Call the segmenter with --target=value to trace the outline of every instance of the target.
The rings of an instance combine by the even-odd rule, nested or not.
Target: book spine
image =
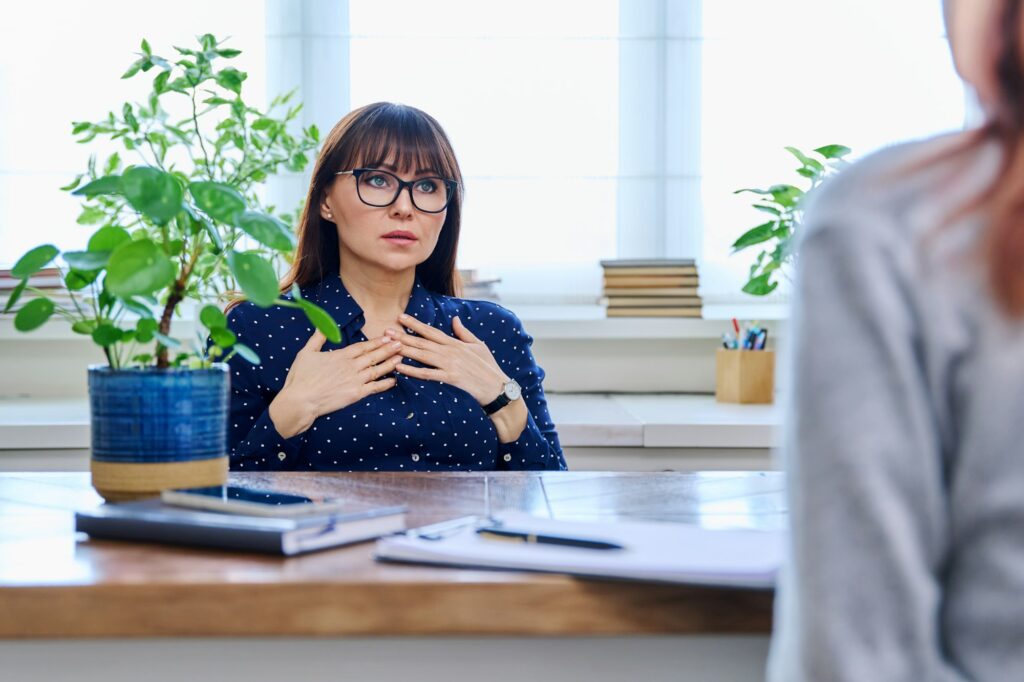
[[[154,523],[141,519],[117,518],[100,518],[76,515],[76,531],[88,533],[91,537],[169,543],[183,545],[193,545],[281,554],[283,550],[282,532],[278,531],[233,528],[229,529],[206,527],[190,524],[161,522]]]

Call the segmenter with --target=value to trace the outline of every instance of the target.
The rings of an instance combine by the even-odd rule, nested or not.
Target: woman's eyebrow
[[[385,163],[381,163],[377,164],[372,164],[367,167],[374,168],[382,168],[396,174],[398,173],[398,169],[393,165]],[[415,176],[418,176],[427,174],[440,175],[440,172],[433,168],[429,168],[425,169],[421,168],[416,171]]]

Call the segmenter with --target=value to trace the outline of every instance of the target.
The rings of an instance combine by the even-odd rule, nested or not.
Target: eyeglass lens
[[[357,182],[357,188],[360,199],[365,203],[379,207],[388,206],[396,200],[401,189],[398,177],[386,171],[366,170],[359,175]],[[428,177],[413,181],[411,196],[415,207],[425,212],[438,212],[444,209],[448,201],[449,188],[442,178]]]

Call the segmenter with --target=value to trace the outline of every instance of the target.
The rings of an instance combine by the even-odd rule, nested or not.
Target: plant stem
[[[192,120],[199,144],[203,152],[205,163],[205,168],[206,174],[210,181],[214,181],[210,160],[209,156],[205,147],[204,140],[199,127],[196,104],[196,88],[193,86],[191,95],[192,109]]]

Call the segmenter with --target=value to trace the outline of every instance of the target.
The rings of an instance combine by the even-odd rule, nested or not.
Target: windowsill
[[[756,319],[765,324],[772,338],[778,338],[777,327],[788,317],[788,306],[777,303],[754,303],[705,305],[701,319],[675,318],[606,318],[603,305],[551,305],[503,303],[518,315],[529,333],[537,340],[576,339],[639,339],[716,338],[729,329],[728,322],[734,317],[747,320]],[[76,339],[87,342],[87,337],[73,333],[69,326],[60,320],[52,320],[41,328],[28,333],[17,332],[13,325],[13,315],[2,315],[0,319],[0,342],[13,340],[60,341]],[[193,318],[187,318],[174,320],[173,336],[182,339],[195,338],[196,326]]]
[[[738,405],[717,403],[711,395],[605,394],[549,394],[548,399],[550,412],[557,426],[563,447],[616,448],[772,448],[780,419],[777,405]],[[90,433],[88,402],[81,399],[31,399],[27,400],[0,400],[0,450],[89,449]]]

